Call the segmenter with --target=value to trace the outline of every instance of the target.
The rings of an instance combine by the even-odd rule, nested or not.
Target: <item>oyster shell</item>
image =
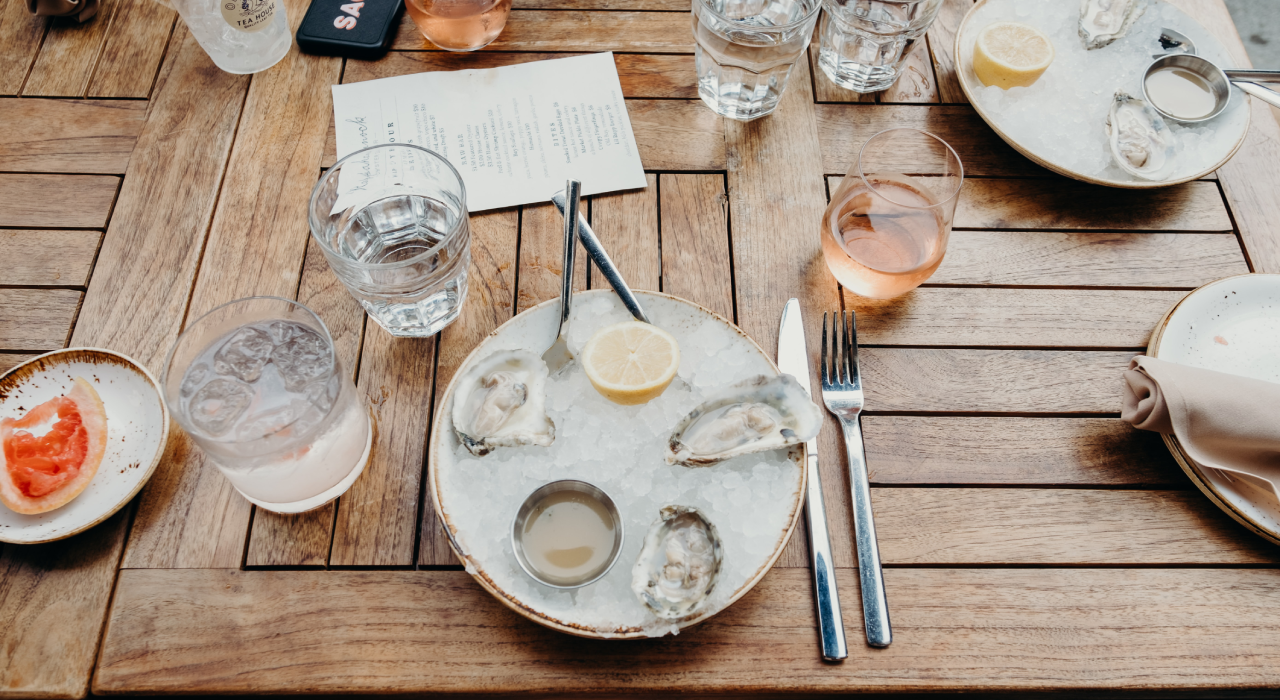
[[[555,426],[545,412],[545,389],[549,370],[541,358],[525,350],[500,351],[479,361],[461,377],[453,401],[452,417],[454,430],[462,444],[475,455],[483,456],[500,446],[538,445],[549,446],[554,442]]]
[[[1137,177],[1148,180],[1160,180],[1174,153],[1174,143],[1172,135],[1160,114],[1144,101],[1133,97],[1122,91],[1115,94],[1106,123],[1112,157],[1119,167]]]
[[[709,595],[715,586],[723,559],[723,548],[716,528],[698,509],[688,506],[670,505],[660,509],[660,517],[650,527],[632,573],[632,588],[638,598],[648,606],[658,618],[676,620],[693,614]]]
[[[1145,10],[1145,0],[1082,0],[1079,25],[1079,34],[1084,43],[1086,50],[1090,50],[1104,47],[1122,37]]]
[[[802,443],[816,436],[822,421],[821,410],[813,403],[794,377],[786,374],[771,378],[761,375],[733,385],[700,405],[679,422],[668,440],[666,462],[691,466],[707,466],[739,455],[776,449]]]

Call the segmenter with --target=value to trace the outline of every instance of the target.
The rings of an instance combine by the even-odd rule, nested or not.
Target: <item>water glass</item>
[[[844,288],[862,296],[884,300],[907,293],[931,277],[943,260],[963,179],[963,167],[957,154],[945,141],[930,133],[906,127],[881,131],[866,142],[832,198],[823,216],[821,237],[824,257],[830,270]]]
[[[470,235],[465,189],[461,176],[446,159],[434,152],[414,145],[385,144],[354,152],[331,167],[314,188],[309,205],[310,231],[339,279],[374,320],[395,337],[431,337],[457,318],[467,291]]]
[[[820,0],[693,0],[692,15],[699,96],[711,109],[725,117],[746,121],[770,114],[778,106],[794,64],[806,51],[821,7]]]
[[[473,51],[484,47],[496,39],[504,28],[512,7],[512,0],[406,0],[405,5],[410,16],[422,34],[439,48],[451,51]]]
[[[935,20],[943,0],[822,0],[825,10],[819,31],[820,35],[819,68],[837,85],[861,93],[880,91],[890,87],[898,78],[906,57]]]
[[[162,377],[164,395],[171,414],[210,460],[245,498],[264,509],[280,513],[299,513],[322,506],[345,492],[362,472],[370,454],[372,435],[370,415],[334,350],[332,340],[324,323],[307,306],[278,297],[256,297],[226,303],[189,324],[167,356]]]

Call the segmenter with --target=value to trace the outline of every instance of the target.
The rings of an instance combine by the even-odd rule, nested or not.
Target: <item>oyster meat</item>
[[[688,506],[670,505],[661,509],[659,519],[652,524],[645,538],[642,550],[633,568],[632,588],[638,598],[648,606],[658,618],[674,620],[692,615],[710,594],[716,583],[723,559],[723,548],[715,527],[698,509]]]
[[[453,401],[452,419],[455,432],[463,445],[476,456],[483,456],[500,446],[534,445],[549,446],[554,442],[555,427],[545,410],[545,389],[549,371],[544,361],[526,350],[499,351],[479,361],[460,378]]]
[[[1111,152],[1117,165],[1134,176],[1148,180],[1160,180],[1174,153],[1174,141],[1171,133],[1160,114],[1144,101],[1119,90],[1115,95],[1107,118],[1106,125]]]
[[[1145,0],[1082,0],[1079,25],[1079,34],[1087,50],[1105,47],[1124,35],[1145,10]]]
[[[802,443],[816,436],[821,424],[821,412],[793,376],[783,374],[776,377],[758,376],[731,386],[705,402],[681,420],[668,440],[666,462],[688,466],[706,466],[740,455],[776,449]]]

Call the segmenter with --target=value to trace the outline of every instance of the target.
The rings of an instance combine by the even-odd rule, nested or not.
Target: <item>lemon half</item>
[[[580,361],[589,380],[598,392],[613,402],[624,405],[634,405],[648,402],[662,393],[673,379],[679,367],[680,357],[678,343],[669,333],[653,325],[637,321],[630,321],[607,326],[595,332],[582,351]]]
[[[978,78],[987,86],[997,86],[1003,89],[1030,86],[1040,77],[1053,61],[1055,56],[1053,45],[1048,36],[1036,28],[1024,24],[1012,22],[998,22],[985,27],[978,36],[973,55],[973,68]]]

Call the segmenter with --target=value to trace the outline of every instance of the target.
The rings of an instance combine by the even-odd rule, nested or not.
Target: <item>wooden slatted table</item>
[[[54,697],[138,693],[357,692],[793,692],[987,690],[1261,691],[1280,683],[1280,550],[1238,527],[1192,488],[1156,437],[1119,422],[1120,373],[1165,309],[1193,287],[1228,274],[1280,271],[1280,127],[1258,102],[1246,147],[1213,177],[1149,193],[1103,189],[1052,176],[1006,147],[966,104],[953,74],[952,36],[971,0],[950,0],[897,86],[858,100],[801,61],[778,113],[749,125],[720,119],[696,100],[687,0],[518,0],[503,36],[475,56],[439,53],[403,21],[392,53],[376,63],[292,54],[274,68],[250,78],[216,70],[173,11],[150,0],[104,0],[99,18],[84,27],[32,18],[13,0],[0,13],[0,235],[0,367],[64,345],[105,346],[134,356],[155,370],[184,324],[223,301],[260,293],[296,297],[322,315],[381,425],[369,469],[335,505],[290,518],[254,510],[176,429],[160,469],[134,504],[93,530],[62,543],[0,547],[0,695]],[[364,318],[309,239],[303,210],[310,188],[334,156],[329,85],[421,71],[493,66],[612,49],[648,176],[647,190],[592,198],[589,216],[632,285],[687,297],[733,319],[771,352],[783,302],[800,296],[813,340],[821,312],[842,307],[859,312],[868,409],[864,424],[895,642],[886,651],[864,647],[844,461],[833,422],[822,431],[820,453],[851,655],[841,666],[820,663],[803,531],[797,534],[776,567],[750,595],[710,621],[672,638],[629,643],[598,643],[553,633],[516,616],[482,591],[454,561],[424,492],[425,442],[437,399],[467,352],[500,322],[559,292],[560,218],[548,204],[473,215],[472,293],[460,320],[432,340],[394,340]],[[930,283],[903,299],[878,303],[842,293],[819,258],[818,223],[828,195],[862,140],[889,125],[925,126],[957,147],[968,174],[947,259]],[[1249,64],[1221,0],[1176,0],[1230,46],[1240,67]],[[296,27],[307,0],[284,0]],[[600,276],[578,275],[583,287],[602,287]]]

